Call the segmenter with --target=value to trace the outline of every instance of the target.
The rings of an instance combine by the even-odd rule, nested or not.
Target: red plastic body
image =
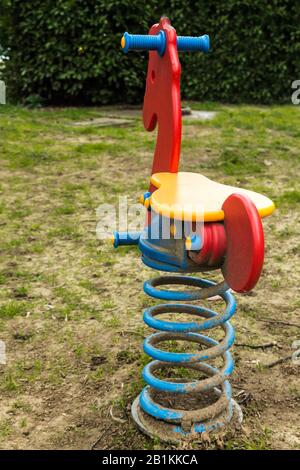
[[[215,222],[205,223],[204,228],[204,245],[199,253],[190,252],[189,256],[198,264],[205,267],[221,267],[225,280],[232,289],[238,292],[245,292],[251,290],[257,282],[260,276],[264,259],[264,237],[261,219],[255,206],[249,198],[238,194],[233,194],[226,199],[222,208],[225,214],[224,224]],[[146,131],[153,131],[158,125],[158,132],[152,169],[152,173],[167,172],[174,173],[178,172],[180,155],[182,124],[180,93],[180,80],[181,68],[178,56],[176,31],[171,25],[168,18],[161,18],[160,22],[151,27],[149,34],[155,35],[164,30],[166,37],[166,48],[162,57],[155,51],[150,50],[143,109],[143,120]],[[152,213],[148,212],[145,224],[150,224]],[[151,184],[149,189],[152,193],[156,188]]]
[[[149,34],[154,35],[163,30],[166,35],[166,49],[162,57],[155,51],[149,51],[149,59],[143,110],[143,118],[145,129],[152,132],[158,124],[158,132],[152,170],[152,174],[159,172],[170,172],[177,173],[179,164],[181,140],[182,123],[180,93],[180,79],[181,67],[178,56],[177,47],[177,37],[175,29],[172,27],[168,18],[161,18],[160,22],[151,27]],[[150,185],[151,192],[156,188]]]
[[[261,219],[255,206],[252,201],[248,198],[239,194],[233,194],[227,198],[222,207],[225,214],[224,220],[227,242],[226,255],[224,264],[222,270],[224,277],[229,286],[237,292],[246,292],[251,290],[256,284],[260,276],[262,270],[264,259],[264,237]]]
[[[208,268],[216,267],[220,267],[223,263],[226,250],[226,234],[225,229],[223,223],[213,222],[211,223],[205,223],[203,227],[203,245],[200,251],[196,252],[190,251],[189,256],[195,263]]]
[[[255,206],[249,198],[239,194],[233,194],[227,198],[222,207],[225,214],[224,223],[205,223],[203,230],[203,246],[199,252],[190,251],[189,256],[194,262],[201,266],[210,268],[217,267],[221,267],[225,279],[228,285],[236,292],[248,292],[255,286],[261,274],[264,260],[264,237],[261,219]]]

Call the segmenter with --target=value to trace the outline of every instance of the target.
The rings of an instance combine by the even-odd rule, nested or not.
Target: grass
[[[142,293],[142,282],[154,274],[141,265],[138,249],[128,247],[114,252],[111,245],[96,238],[97,208],[101,203],[118,204],[118,197],[126,195],[133,204],[148,187],[155,137],[144,130],[139,116],[126,127],[75,126],[75,123],[106,115],[107,108],[82,108],[29,110],[21,107],[0,106],[0,254],[0,340],[5,341],[8,361],[0,370],[0,388],[4,398],[0,412],[0,447],[9,448],[38,447],[87,448],[110,423],[108,411],[112,405],[129,422],[125,425],[114,423],[112,437],[108,434],[104,437],[106,447],[153,449],[163,445],[142,436],[131,423],[129,416],[130,403],[142,387],[141,370],[149,360],[139,347],[147,330],[141,320],[142,309],[157,302]],[[233,383],[250,392],[253,402],[244,406],[247,435],[226,439],[225,448],[259,449],[297,446],[291,437],[283,442],[281,432],[289,421],[290,436],[296,434],[297,421],[287,403],[294,403],[298,398],[295,372],[280,366],[269,372],[257,366],[286,353],[299,335],[298,329],[260,322],[260,317],[277,318],[296,322],[300,305],[296,300],[296,287],[299,283],[299,236],[300,108],[295,106],[228,106],[215,103],[189,103],[193,108],[217,111],[212,121],[183,121],[181,170],[199,172],[215,180],[264,193],[274,200],[278,210],[265,222],[266,244],[266,260],[263,274],[253,296],[238,296],[239,311],[234,320],[239,342],[255,343],[277,341],[281,348],[261,351],[235,347],[236,368]],[[272,415],[273,404],[280,415]],[[109,114],[121,112],[111,108]],[[6,410],[12,409],[14,420]],[[289,373],[289,387],[285,385]]]
[[[260,451],[265,450],[270,450],[270,441],[272,433],[270,429],[266,428],[260,431],[257,435],[252,438],[244,438],[239,441],[229,440],[226,442],[225,449],[228,450],[237,450],[239,449]]]
[[[0,318],[12,318],[19,315],[24,315],[27,309],[27,304],[23,302],[10,300],[5,303],[3,303],[0,307]]]

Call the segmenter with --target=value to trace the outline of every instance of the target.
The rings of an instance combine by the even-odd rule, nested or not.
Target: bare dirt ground
[[[125,248],[114,251],[110,244],[96,238],[96,208],[103,202],[117,204],[119,195],[128,195],[130,201],[135,202],[148,186],[155,136],[145,132],[134,112],[130,114],[131,124],[124,127],[88,125],[93,119],[114,114],[123,118],[121,111],[100,109],[38,110],[32,111],[10,107],[0,107],[1,200],[0,205],[0,340],[5,343],[6,364],[0,364],[0,448],[5,449],[159,449],[172,447],[144,436],[137,430],[130,417],[130,404],[142,388],[141,369],[150,360],[141,351],[142,338],[149,333],[141,318],[142,309],[153,303],[142,291],[142,282],[157,274],[142,265],[137,249]],[[255,290],[250,295],[237,295],[238,310],[232,321],[236,331],[236,344],[231,350],[236,363],[232,381],[234,397],[241,405],[244,415],[243,428],[234,434],[229,430],[217,437],[200,438],[181,447],[188,448],[262,449],[300,449],[299,404],[300,400],[299,365],[290,359],[270,368],[264,366],[274,360],[293,354],[293,342],[300,340],[299,300],[298,287],[300,278],[299,143],[300,111],[295,107],[266,108],[213,106],[217,114],[213,120],[205,122],[189,121],[184,123],[181,169],[200,172],[218,181],[260,191],[275,200],[278,210],[265,221],[266,256],[263,274]],[[220,279],[219,274],[207,274],[210,279]],[[75,123],[87,121],[86,127]],[[269,343],[269,347],[257,347]]]

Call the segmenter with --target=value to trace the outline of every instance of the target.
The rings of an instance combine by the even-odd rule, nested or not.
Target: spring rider
[[[164,441],[176,442],[219,429],[234,421],[242,421],[242,412],[232,396],[229,378],[233,370],[233,360],[229,350],[234,341],[234,330],[229,320],[235,314],[236,302],[230,290],[240,293],[251,291],[260,277],[264,258],[264,237],[261,218],[270,215],[275,207],[270,199],[255,192],[217,183],[199,174],[178,171],[180,154],[182,121],[180,95],[180,78],[181,68],[177,52],[192,51],[208,52],[210,46],[208,36],[194,37],[177,36],[168,18],[162,17],[159,23],[152,26],[148,35],[131,35],[126,32],[120,43],[125,54],[131,50],[149,50],[149,59],[143,110],[143,122],[147,131],[153,131],[158,124],[157,139],[149,189],[141,198],[142,204],[148,209],[144,229],[141,233],[115,232],[113,242],[115,248],[122,245],[138,245],[144,264],[154,269],[171,273],[194,273],[220,269],[224,278],[223,282],[217,283],[194,276],[180,274],[163,276],[145,282],[143,291],[152,297],[169,301],[144,310],[144,321],[149,327],[160,331],[150,335],[144,342],[144,352],[153,359],[144,369],[142,375],[147,385],[132,404],[132,415],[139,428],[148,435],[157,437]],[[225,300],[225,313],[220,313],[190,302],[215,297]],[[159,343],[168,342],[168,348],[175,341],[194,343],[194,352],[172,352]],[[185,318],[193,315],[198,321],[170,321],[169,316],[183,314]],[[209,331],[219,327],[224,331],[223,340],[212,339]],[[172,378],[173,369],[186,372],[183,379]],[[187,369],[196,371],[197,379],[187,377]],[[167,321],[160,316],[164,314],[169,314]],[[171,291],[161,286],[173,286]],[[176,290],[175,285],[182,287]]]

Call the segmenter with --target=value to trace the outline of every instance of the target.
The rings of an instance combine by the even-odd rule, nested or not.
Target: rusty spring
[[[192,432],[202,433],[206,431],[210,432],[223,426],[232,419],[234,403],[231,397],[231,387],[228,379],[233,370],[234,364],[229,349],[234,341],[234,330],[229,321],[236,309],[236,303],[234,297],[228,290],[228,285],[224,282],[217,284],[211,281],[187,276],[163,276],[145,282],[144,291],[152,297],[169,301],[191,301],[210,298],[216,295],[220,296],[225,301],[226,307],[225,313],[221,314],[202,306],[182,303],[166,303],[147,308],[144,312],[144,321],[150,327],[160,331],[146,338],[144,344],[144,352],[154,359],[143,370],[142,375],[147,385],[140,395],[139,403],[143,411],[152,417],[171,424],[172,431],[186,435]],[[155,392],[161,392],[169,394],[193,394],[197,395],[210,393],[214,398],[214,402],[198,409],[186,410],[163,406],[155,400]],[[154,374],[158,371],[175,367],[182,367],[199,371],[204,375],[204,379],[179,382],[177,379],[163,379]],[[158,348],[158,344],[169,340],[182,340],[192,342],[205,347],[197,353],[170,352]],[[177,322],[167,321],[157,318],[164,313],[183,313],[199,317],[202,321],[186,322]],[[206,330],[210,330],[216,327],[221,327],[226,334],[220,342],[200,333]],[[196,290],[165,290],[158,287],[163,285],[181,285],[200,288]],[[207,362],[220,356],[223,358],[223,367],[218,369]]]

